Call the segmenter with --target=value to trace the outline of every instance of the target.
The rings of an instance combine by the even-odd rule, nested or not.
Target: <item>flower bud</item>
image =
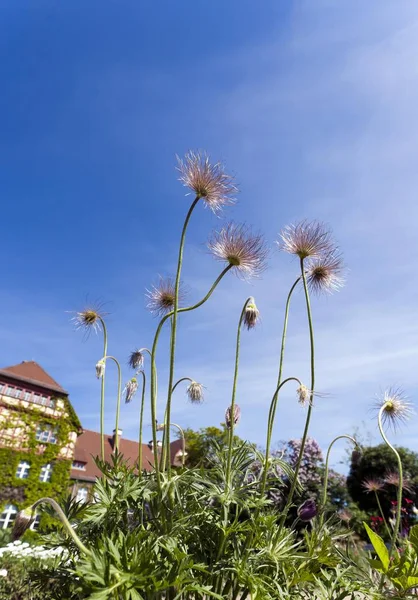
[[[24,509],[19,512],[16,516],[14,522],[11,536],[13,541],[18,540],[22,537],[26,530],[29,528],[33,521],[33,512],[30,508],[28,509]]]
[[[316,516],[318,512],[316,504],[313,499],[308,499],[301,505],[299,507],[297,511],[298,516],[301,521],[308,522]]]
[[[98,379],[101,379],[103,377],[105,370],[105,361],[103,357],[102,359],[97,362],[96,367],[96,375]]]

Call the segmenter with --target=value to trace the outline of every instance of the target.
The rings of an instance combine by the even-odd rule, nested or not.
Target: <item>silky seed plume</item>
[[[251,229],[244,225],[238,225],[230,223],[220,230],[213,233],[208,243],[208,248],[216,259],[228,263],[238,275],[245,279],[249,279],[253,277],[258,277],[265,270],[268,251],[263,238],[260,234],[254,234]]]
[[[238,193],[238,189],[234,183],[234,178],[226,173],[223,165],[219,162],[212,164],[208,155],[204,152],[197,152],[189,151],[183,160],[177,157],[178,163],[177,169],[180,173],[179,180],[196,194],[196,197],[203,199],[205,206],[209,207],[216,215],[224,206],[235,203],[234,194]]]

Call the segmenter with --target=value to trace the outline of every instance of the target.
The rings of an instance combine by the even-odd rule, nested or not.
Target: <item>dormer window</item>
[[[72,469],[81,470],[86,470],[86,463],[79,461],[73,461],[72,465]]]

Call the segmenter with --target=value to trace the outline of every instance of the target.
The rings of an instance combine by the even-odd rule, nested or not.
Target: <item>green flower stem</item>
[[[170,447],[166,445],[166,429],[164,429],[163,434],[163,443],[162,460],[161,469],[165,471],[165,465],[169,463],[171,464],[171,456]],[[174,385],[172,389],[172,394],[176,388],[180,383],[184,381],[188,381],[192,382],[192,379],[188,377],[184,377],[177,381]],[[164,424],[167,424],[167,406],[164,417]]]
[[[117,404],[116,408],[115,431],[115,439],[114,450],[117,451],[119,446],[119,434],[118,432],[119,428],[120,406],[121,400],[122,378],[121,369],[120,365],[118,361],[115,357],[111,356],[107,356],[105,355],[103,359],[107,361],[108,359],[113,361],[116,365],[118,370],[118,383]]]
[[[269,414],[269,421],[267,437],[266,445],[265,462],[262,481],[261,492],[261,497],[263,497],[265,492],[268,473],[268,466],[273,426],[273,421],[272,414],[277,402],[280,390],[284,385],[290,381],[296,381],[300,385],[302,385],[301,381],[295,377],[289,377],[279,384],[273,396],[270,407]]]
[[[185,465],[185,455],[186,446],[184,430],[181,427],[181,426],[175,423],[169,423],[169,425],[166,421],[164,424],[164,430],[169,428],[170,427],[175,427],[179,430],[180,436],[182,440],[182,453],[183,451],[182,460],[182,467],[186,466]]]
[[[267,430],[267,441],[270,436],[272,431],[278,402],[278,389],[279,391],[282,375],[287,331],[290,303],[293,292],[300,281],[301,277],[300,275],[294,283],[289,291],[286,303],[284,320],[282,336],[280,356],[278,378],[276,386],[276,393],[270,409]],[[268,448],[269,444],[266,441],[266,452],[268,455]]]
[[[389,537],[390,539],[391,537],[391,533],[386,520],[380,501],[377,491],[375,490],[374,492],[379,511],[384,523],[386,531]]]
[[[143,429],[143,417],[145,400],[146,382],[146,377],[145,372],[141,370],[140,372],[142,375],[143,380],[142,391],[141,404],[140,408],[139,431],[139,444],[138,467],[138,472],[140,476],[142,473],[142,457],[143,453],[142,451]]]
[[[157,328],[151,352],[151,407],[152,429],[154,453],[154,462],[158,486],[160,489],[160,479],[156,429],[157,398],[156,379],[156,363],[155,358],[159,337],[163,326],[167,319],[173,315],[173,311],[171,311],[162,318]],[[220,274],[213,284],[204,298],[193,306],[180,308],[176,311],[179,313],[191,311],[196,309],[203,305],[210,297],[222,279],[231,268],[234,265],[228,265]]]
[[[357,448],[357,443],[355,439],[351,436],[346,434],[341,434],[343,435],[338,436],[332,440],[328,448],[326,456],[323,490],[320,508],[321,508],[321,513],[320,526],[322,527],[324,519],[324,512],[327,499],[328,486],[329,472],[329,459],[331,450],[333,446],[338,440],[343,439],[349,439]]]
[[[304,430],[302,438],[300,451],[295,470],[294,478],[292,482],[287,501],[280,520],[279,526],[281,530],[291,506],[297,483],[297,480],[302,460],[308,434],[313,406],[313,402],[315,381],[315,361],[314,340],[314,336],[312,316],[309,293],[306,276],[304,268],[304,260],[302,257],[300,260],[301,273],[305,295],[308,321],[310,342],[310,367],[311,373],[310,394],[310,398]]]
[[[32,513],[35,513],[36,507],[42,504],[47,504],[51,505],[54,510],[57,514],[60,520],[68,533],[81,552],[91,557],[91,553],[81,541],[75,532],[64,513],[56,501],[49,497],[45,497],[38,500],[31,506]]]
[[[188,225],[194,209],[200,199],[200,194],[194,200],[189,209],[184,223],[181,235],[175,285],[175,294],[173,311],[172,326],[170,344],[170,352],[168,390],[166,410],[167,416],[167,422],[170,422],[171,412],[171,405],[172,391],[174,376],[176,341],[178,306],[180,281],[183,259],[183,255],[186,233]],[[167,457],[169,456],[170,442],[170,432],[168,427],[166,434],[166,439]],[[170,460],[167,460],[167,472],[169,478],[171,469]]]
[[[172,389],[172,393],[174,392],[176,388],[181,382],[186,381],[192,382],[193,380],[191,378],[187,377],[182,377],[184,378],[179,379],[174,385]]]
[[[400,527],[402,503],[403,489],[403,468],[401,459],[399,454],[395,447],[390,443],[384,431],[382,423],[382,415],[386,408],[386,404],[383,404],[378,413],[378,426],[382,437],[387,446],[392,450],[396,457],[398,463],[399,479],[399,484],[397,496],[397,505],[396,518],[391,541],[391,546],[389,550],[389,556],[392,557]]]
[[[101,447],[101,455],[103,462],[105,459],[105,455],[104,432],[104,413],[105,391],[105,373],[104,371],[101,381],[101,392],[100,415],[100,425]],[[103,329],[104,345],[103,356],[106,356],[107,352],[108,341],[107,334],[107,330],[105,322],[102,317],[98,316]]]
[[[226,478],[225,485],[229,486],[229,481],[231,469],[232,452],[234,429],[234,413],[236,394],[238,376],[241,330],[246,309],[249,302],[253,300],[250,296],[245,302],[241,312],[238,324],[236,343],[236,347],[235,364],[232,394],[230,409],[231,421],[229,429],[229,435],[228,450],[226,472]]]

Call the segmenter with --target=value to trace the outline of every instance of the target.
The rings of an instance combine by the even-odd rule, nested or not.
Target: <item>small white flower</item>
[[[7,577],[8,573],[6,569],[1,569],[0,572],[0,577]]]

